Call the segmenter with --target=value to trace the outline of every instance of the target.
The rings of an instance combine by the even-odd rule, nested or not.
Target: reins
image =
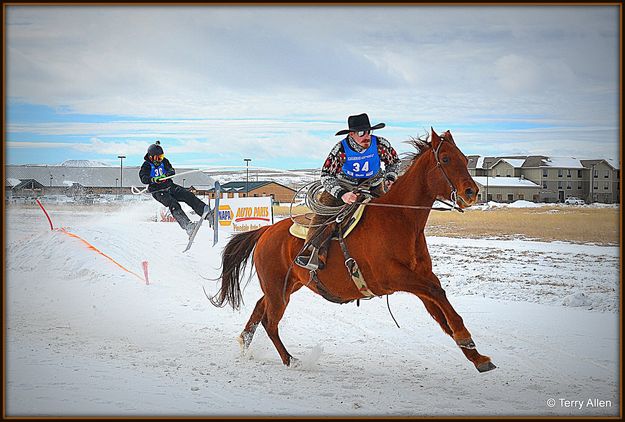
[[[426,209],[438,211],[453,211],[454,209],[460,212],[464,212],[464,210],[458,207],[451,203],[438,199],[437,201],[445,204],[450,206],[450,208],[440,207],[433,207],[410,205],[389,204],[385,204],[366,202],[354,202],[357,204],[367,206],[375,206],[396,208],[419,209]]]
[[[462,213],[465,211],[457,204],[458,197],[457,190],[442,166],[439,157],[439,151],[442,145],[447,140],[441,135],[439,144],[436,149],[432,148],[433,155],[436,161],[436,166],[429,170],[428,173],[438,168],[442,173],[451,189],[450,196],[450,200],[437,199],[437,201],[446,205],[450,208],[443,207],[423,206],[399,204],[386,204],[357,201],[353,203],[334,207],[321,204],[317,201],[316,196],[323,188],[320,181],[316,181],[308,184],[299,189],[296,195],[301,191],[308,187],[308,191],[305,198],[305,204],[314,214],[334,216],[341,220],[340,215],[347,215],[352,206],[356,205],[411,209],[424,209],[438,211],[451,211],[456,210]],[[362,184],[367,187],[380,176],[374,176],[374,178],[368,179]],[[369,190],[361,186],[354,193],[368,193]],[[293,222],[296,222],[292,213],[292,209],[293,203],[291,203],[290,210],[290,217]],[[316,227],[332,223],[332,219],[329,219],[325,224],[317,225]],[[313,227],[312,225],[306,227]]]

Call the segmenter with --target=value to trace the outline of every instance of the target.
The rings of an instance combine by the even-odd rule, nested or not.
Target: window
[[[567,183],[567,189],[570,190],[571,188],[571,184],[569,183]]]
[[[578,182],[578,189],[582,189],[582,182],[580,182],[582,181]]]
[[[524,200],[524,194],[519,194],[518,197],[519,200]]]
[[[567,169],[567,177],[570,178],[571,176],[571,170],[569,169]]]
[[[513,201],[514,199],[513,194],[507,194],[507,200],[509,201]]]
[[[548,171],[545,167],[543,170],[543,177],[547,177],[548,175]]]
[[[545,181],[543,181],[543,186],[542,184],[543,189],[547,189],[547,182]]]
[[[598,176],[598,170],[594,170],[593,175],[594,178],[597,178]]]
[[[563,171],[562,169],[558,169],[558,177],[563,177]]]
[[[596,191],[598,188],[598,183],[596,182],[594,182],[593,187]]]
[[[577,176],[578,178],[582,178],[582,170],[578,170],[577,172]]]
[[[609,171],[606,171],[604,177],[605,178],[609,178]]]
[[[562,189],[563,187],[563,185],[562,181],[558,181],[558,189]]]
[[[502,194],[496,194],[496,199],[497,201],[501,201],[502,199]]]
[[[606,181],[606,183],[604,183],[604,190],[608,190],[609,189],[609,185]]]

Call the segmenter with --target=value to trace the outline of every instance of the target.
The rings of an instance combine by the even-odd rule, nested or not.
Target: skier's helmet
[[[164,154],[162,147],[160,145],[157,140],[157,143],[153,144],[148,147],[147,154],[149,157],[158,156]]]

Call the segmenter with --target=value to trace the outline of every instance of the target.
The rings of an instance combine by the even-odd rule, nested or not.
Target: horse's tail
[[[213,297],[209,299],[214,306],[223,307],[226,302],[230,304],[234,310],[238,310],[243,301],[240,283],[240,278],[248,260],[258,240],[269,226],[265,226],[256,230],[240,233],[233,236],[224,249],[222,253],[222,272],[220,278],[222,283],[220,289]]]

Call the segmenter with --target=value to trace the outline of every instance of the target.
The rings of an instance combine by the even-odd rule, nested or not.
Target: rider
[[[181,227],[185,230],[190,237],[197,223],[191,222],[187,215],[180,206],[179,201],[185,202],[200,216],[207,212],[205,219],[210,220],[211,212],[210,207],[188,190],[180,186],[175,184],[171,178],[165,179],[164,178],[175,175],[175,170],[167,158],[165,158],[164,153],[159,141],[149,146],[139,173],[141,182],[149,185],[148,190],[157,201],[168,207],[172,215]]]
[[[385,138],[370,134],[374,130],[383,128],[386,124],[382,123],[371,126],[368,115],[365,113],[348,117],[348,129],[337,132],[335,136],[348,135],[334,146],[325,161],[321,171],[321,182],[324,189],[319,198],[321,204],[329,206],[339,206],[353,203],[359,198],[354,190],[365,181],[371,180],[370,191],[374,196],[379,196],[389,189],[397,177],[400,163],[397,153]],[[326,217],[315,214],[313,218],[306,240],[308,248],[295,258],[295,263],[300,266],[312,270],[323,268],[327,254],[327,248],[321,246],[326,237],[321,234],[325,227],[315,231],[314,227],[324,223]],[[381,163],[385,164],[383,169]]]

